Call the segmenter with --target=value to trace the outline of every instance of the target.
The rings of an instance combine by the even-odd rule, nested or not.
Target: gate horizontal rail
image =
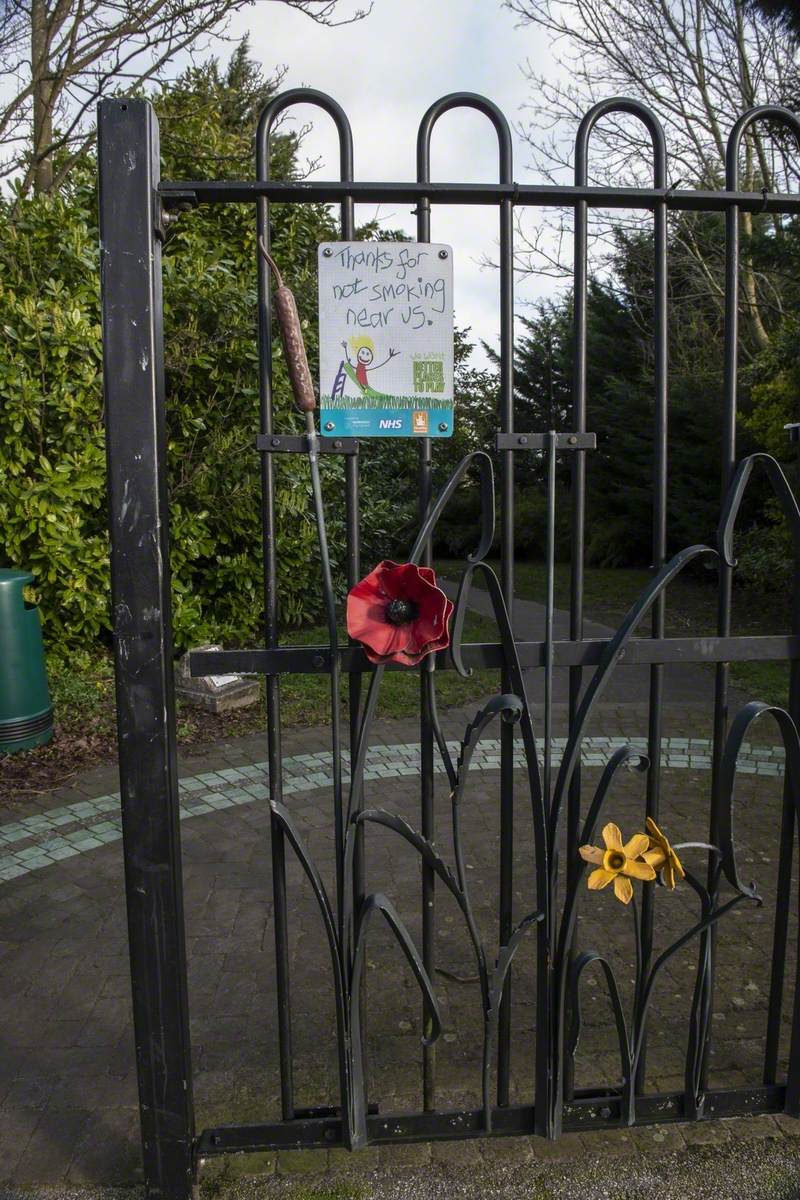
[[[761,635],[735,637],[634,638],[627,642],[618,660],[621,666],[679,663],[703,663],[800,660],[800,635]],[[197,677],[230,672],[265,675],[330,673],[331,655],[328,646],[297,646],[272,649],[238,649],[192,652],[190,658],[191,674]],[[554,667],[597,666],[610,639],[589,639],[578,642],[564,640],[550,643]],[[461,648],[464,664],[472,669],[499,668],[505,663],[501,643],[466,643]],[[526,670],[546,666],[548,642],[520,640],[516,644],[521,666]],[[375,668],[361,648],[344,648],[337,655],[342,670],[349,672],[374,673]],[[437,670],[456,669],[450,650],[442,650],[434,655]],[[389,671],[404,671],[404,667],[388,663]]]
[[[160,184],[159,194],[167,210],[193,203],[231,203],[254,202],[261,199],[277,202],[312,203],[340,203],[347,198],[357,203],[417,203],[422,200],[444,205],[496,205],[504,201],[516,206],[540,206],[573,207],[580,202],[594,208],[652,210],[661,205],[671,210],[698,211],[724,211],[734,208],[749,212],[800,213],[800,195],[757,192],[685,190],[669,188],[617,188],[593,186],[521,184],[470,184],[419,182],[398,183],[355,181],[242,181],[165,181]]]
[[[535,1124],[534,1106],[513,1105],[494,1108],[491,1133],[486,1133],[483,1109],[454,1110],[415,1114],[401,1113],[367,1115],[367,1125],[370,1144],[441,1140],[458,1140],[472,1137],[529,1135]],[[342,1142],[342,1122],[332,1115],[297,1119],[290,1124],[222,1126],[207,1129],[196,1139],[197,1154],[201,1159],[232,1153],[250,1153],[273,1150],[327,1148]],[[705,1109],[708,1119],[783,1112],[786,1088],[780,1085],[766,1085],[749,1089],[723,1089],[707,1092]],[[584,1096],[577,1094],[564,1108],[564,1133],[619,1128],[622,1113],[619,1093],[596,1093]],[[688,1119],[684,1093],[654,1093],[642,1098],[637,1113],[637,1125],[681,1122]]]

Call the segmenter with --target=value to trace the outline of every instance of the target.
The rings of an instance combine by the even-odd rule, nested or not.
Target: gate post
[[[192,1194],[193,1117],[179,824],[170,594],[162,326],[161,251],[158,229],[159,138],[157,121],[150,104],[142,100],[103,100],[98,107],[102,313],[113,620],[123,839],[135,1040],[145,1179],[148,1196],[162,1200],[183,1200]]]

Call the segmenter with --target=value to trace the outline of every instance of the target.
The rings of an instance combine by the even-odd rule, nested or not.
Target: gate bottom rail
[[[535,1107],[530,1105],[493,1108],[491,1132],[484,1128],[484,1108],[404,1114],[369,1113],[367,1117],[368,1144],[385,1144],[475,1137],[533,1136],[535,1128]],[[344,1144],[342,1122],[338,1115],[252,1125],[228,1125],[204,1130],[195,1141],[195,1157],[199,1160],[223,1154],[338,1147]],[[785,1109],[786,1085],[773,1084],[749,1088],[710,1090],[706,1092],[702,1115],[697,1120],[779,1113]],[[578,1091],[573,1099],[563,1106],[563,1133],[626,1127],[620,1092]],[[688,1119],[684,1091],[637,1096],[635,1127],[666,1122],[680,1122]]]

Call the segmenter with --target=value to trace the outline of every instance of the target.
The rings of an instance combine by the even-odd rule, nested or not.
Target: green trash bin
[[[53,732],[53,711],[47,682],[40,616],[37,606],[25,601],[24,588],[35,580],[29,572],[9,568],[0,568],[0,753],[29,749],[49,741]]]

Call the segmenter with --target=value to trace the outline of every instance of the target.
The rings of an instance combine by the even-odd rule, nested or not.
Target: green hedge
[[[109,592],[105,502],[105,464],[101,409],[101,348],[97,235],[91,189],[86,185],[69,196],[18,201],[12,214],[10,202],[0,209],[0,331],[0,554],[4,563],[28,568],[34,573],[49,641],[74,646],[92,640],[108,623]]]
[[[62,652],[108,636],[110,628],[99,271],[95,162],[90,155],[71,174],[62,194],[38,197],[11,196],[0,200],[0,563],[29,568],[34,574],[47,640]],[[254,444],[259,425],[254,211],[250,206],[215,206],[181,216],[164,251],[165,359],[171,513],[171,558],[176,646],[207,639],[257,638],[263,611],[259,457]],[[162,132],[162,174],[170,178],[243,176],[252,171],[252,136],[258,111],[271,90],[243,50],[237,52],[223,76],[215,61],[190,71],[155,98]],[[287,455],[276,469],[280,612],[286,625],[314,621],[321,608],[307,463]],[[316,312],[316,254],[318,242],[336,235],[328,209],[308,206],[274,206],[271,215],[273,248],[307,318]],[[283,430],[298,429],[279,346],[274,357],[275,424]],[[299,139],[283,131],[274,141],[272,168],[276,178],[296,173]],[[330,521],[334,562],[341,558],[341,517]],[[305,320],[311,367],[317,358],[316,321]],[[325,462],[329,487],[341,473],[341,463]]]

